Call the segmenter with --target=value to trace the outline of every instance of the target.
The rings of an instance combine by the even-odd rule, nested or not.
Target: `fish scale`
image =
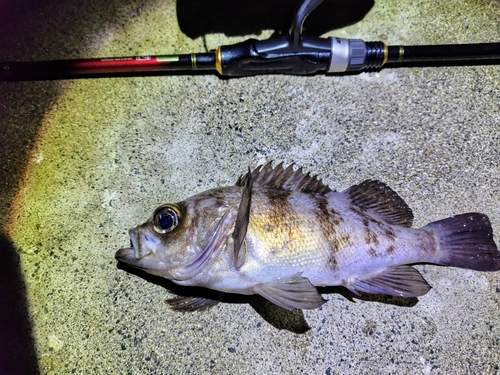
[[[286,209],[277,210],[273,207],[277,203],[265,195],[254,191],[254,196],[253,200],[249,226],[249,239],[255,238],[255,242],[259,242],[263,260],[267,257],[285,262],[302,261],[306,259],[316,259],[320,258],[318,252],[326,243],[321,239],[319,230],[312,220],[311,215],[305,212],[304,204],[299,204],[289,195],[283,198],[287,200]],[[285,206],[284,202],[280,202],[278,206]],[[263,207],[271,207],[269,210],[264,210]]]
[[[314,309],[325,303],[316,286],[344,286],[355,294],[367,293],[409,297],[423,296],[431,289],[430,285],[412,265],[416,263],[429,263],[483,271],[500,271],[500,254],[494,241],[491,225],[487,216],[480,213],[468,213],[433,222],[421,228],[411,228],[413,217],[411,210],[399,195],[385,184],[375,180],[367,180],[340,192],[335,192],[316,178],[291,165],[286,168],[281,164],[275,167],[269,163],[239,177],[235,186],[211,189],[180,202],[159,206],[147,222],[129,231],[133,247],[118,250],[115,256],[117,260],[185,286],[200,286],[226,293],[257,294],[286,309]],[[219,302],[203,297],[179,297],[169,301],[173,309],[185,311],[203,310]]]

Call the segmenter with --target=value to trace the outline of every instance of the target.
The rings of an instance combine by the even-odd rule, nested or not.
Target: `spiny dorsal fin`
[[[287,190],[299,191],[307,193],[325,194],[332,191],[328,186],[324,185],[322,181],[315,176],[312,176],[308,173],[304,173],[301,168],[294,171],[294,164],[289,165],[287,168],[284,168],[282,163],[273,168],[272,166],[272,162],[268,162],[266,165],[257,167],[251,174],[252,181],[254,186],[271,187]],[[242,176],[241,175],[236,183],[236,186],[244,187],[249,174]]]
[[[379,181],[373,180],[367,180],[359,184],[351,187],[344,191],[355,205],[362,208],[373,212],[382,219],[388,223],[394,225],[398,225],[406,227],[411,227],[413,220],[413,214],[411,210],[401,197],[393,190],[385,184]]]

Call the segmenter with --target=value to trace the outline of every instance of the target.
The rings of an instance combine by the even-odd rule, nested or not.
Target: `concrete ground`
[[[0,210],[4,233],[1,238],[2,326],[1,360],[10,373],[75,374],[481,374],[500,374],[500,273],[485,273],[426,265],[418,267],[434,289],[420,299],[356,298],[339,288],[323,295],[330,301],[318,310],[286,312],[257,298],[232,300],[200,313],[180,313],[169,310],[164,300],[172,297],[173,284],[116,266],[114,251],[129,244],[127,230],[147,219],[159,204],[181,200],[209,188],[232,184],[249,167],[272,160],[296,163],[339,190],[369,178],[386,182],[408,202],[415,215],[415,227],[462,212],[477,211],[488,214],[498,239],[500,235],[500,67],[479,65],[463,67],[398,68],[344,76],[262,76],[224,80],[213,74],[114,78],[43,82],[0,83],[1,172],[0,181]],[[200,52],[249,38],[251,32],[264,39],[279,22],[287,24],[288,11],[259,2],[242,2],[243,13],[222,1],[199,11],[205,2],[181,0],[175,1],[4,1],[0,19],[0,61]],[[329,2],[335,6],[320,12],[316,24],[328,26],[326,35],[384,41],[391,45],[434,44],[500,41],[500,3],[496,1],[408,1],[382,0],[374,2]]]

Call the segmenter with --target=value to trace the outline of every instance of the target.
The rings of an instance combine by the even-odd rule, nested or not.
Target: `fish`
[[[318,178],[291,164],[285,168],[282,163],[275,167],[269,162],[241,175],[234,186],[219,187],[202,192],[178,203],[167,203],[159,206],[145,223],[129,230],[131,247],[119,249],[115,255],[116,260],[184,286],[202,287],[225,293],[248,295],[258,294],[283,309],[315,309],[327,302],[316,288],[327,286],[343,286],[356,295],[363,293],[405,297],[418,297],[424,295],[432,288],[413,265],[424,263],[490,272],[500,271],[500,257],[489,218],[485,214],[473,212],[458,215],[430,223],[420,228],[412,228],[413,213],[403,199],[387,185],[377,180],[367,180],[339,192],[331,189]],[[173,298],[167,301],[174,310],[199,311],[216,305],[220,299],[190,296]]]

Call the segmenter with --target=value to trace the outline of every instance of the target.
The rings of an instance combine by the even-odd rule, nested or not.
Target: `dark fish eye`
[[[171,228],[174,224],[175,216],[170,213],[161,213],[158,218],[158,222],[160,227],[165,230],[167,230]]]
[[[161,207],[154,213],[153,217],[154,229],[159,233],[167,233],[173,230],[178,226],[180,217],[180,211],[177,206],[171,205],[166,205]]]

